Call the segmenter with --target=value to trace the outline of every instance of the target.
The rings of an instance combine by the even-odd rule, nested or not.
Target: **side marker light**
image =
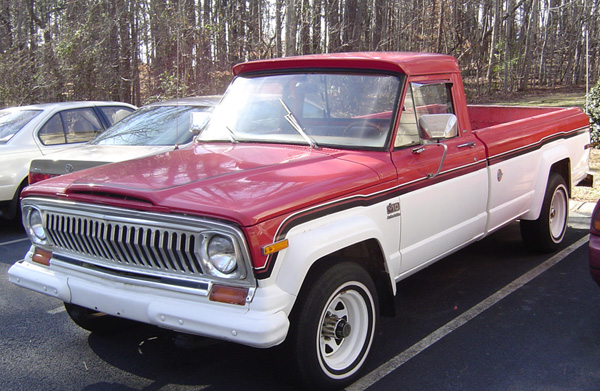
[[[289,243],[287,239],[284,240],[280,241],[279,241],[269,245],[267,245],[262,248],[262,252],[265,256],[273,253],[278,252],[288,247],[289,247]]]

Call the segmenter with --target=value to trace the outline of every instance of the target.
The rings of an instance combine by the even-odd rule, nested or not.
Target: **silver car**
[[[121,121],[93,140],[81,147],[46,156],[42,158],[33,160],[30,167],[29,182],[33,183],[56,176],[104,164],[132,159],[164,152],[177,148],[190,143],[194,135],[190,130],[190,118],[191,114],[209,117],[213,108],[220,100],[221,96],[204,96],[177,99],[143,106],[130,116]]]
[[[17,210],[20,191],[27,184],[30,162],[34,159],[62,150],[74,147],[90,140],[100,134],[106,129],[135,110],[135,106],[126,103],[115,102],[88,101],[90,102],[69,102],[40,104],[7,108],[0,110],[0,216],[10,219],[15,217]]]

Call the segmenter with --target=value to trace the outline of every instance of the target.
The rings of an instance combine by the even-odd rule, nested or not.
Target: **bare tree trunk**
[[[513,37],[513,21],[514,17],[511,11],[514,9],[514,0],[508,0],[507,7],[509,11],[506,18],[506,31],[505,42],[504,65],[504,78],[503,89],[504,93],[508,92],[512,85],[510,78],[510,72],[512,56],[511,53],[511,46],[510,44]]]
[[[488,90],[492,89],[493,81],[493,71],[494,63],[496,55],[496,47],[498,40],[498,36],[500,32],[501,10],[501,0],[494,0],[494,4],[493,19],[494,20],[492,32],[492,38],[490,46],[488,61],[487,73],[486,77],[488,84]]]
[[[313,0],[312,26],[312,42],[311,53],[322,53],[322,31],[321,27],[322,19],[322,0]]]
[[[327,2],[326,14],[328,30],[327,32],[328,38],[328,52],[336,52],[341,50],[342,43],[341,40],[341,33],[339,13],[339,0],[326,0]]]
[[[382,45],[383,34],[385,31],[385,27],[384,23],[385,19],[385,10],[386,0],[375,0],[374,8],[374,22],[373,35],[372,50],[379,50]]]
[[[300,40],[299,44],[300,48],[299,54],[311,54],[311,38],[310,29],[312,20],[311,15],[311,8],[309,0],[302,0],[301,4],[299,4],[300,10],[299,15],[300,17],[298,22],[300,29],[299,36]]]
[[[281,11],[283,7],[283,0],[275,0],[275,19],[276,51],[276,57],[283,57],[282,36],[282,23],[283,17]]]
[[[531,59],[533,51],[535,35],[538,29],[537,22],[539,15],[539,0],[532,0],[531,11],[529,15],[525,15],[525,18],[528,19],[527,26],[527,33],[525,45],[525,49],[523,59],[523,65],[521,75],[522,77],[520,81],[519,90],[526,90],[529,83]]]
[[[0,0],[0,53],[3,53],[13,46],[13,42],[12,38],[13,34],[12,27],[11,17],[10,0]]]
[[[286,25],[285,32],[286,45],[285,56],[292,56],[297,54],[296,50],[296,46],[297,22],[297,17],[294,0],[285,0],[286,8]]]
[[[352,33],[350,45],[351,50],[363,50],[366,48],[360,43],[365,41],[361,38],[364,33],[366,21],[365,18],[366,12],[366,8],[367,2],[359,0],[356,8],[356,12],[352,25],[350,25]]]

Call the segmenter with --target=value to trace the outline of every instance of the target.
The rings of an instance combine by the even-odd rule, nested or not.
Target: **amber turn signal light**
[[[268,245],[267,245],[262,248],[262,252],[265,256],[273,253],[278,252],[288,247],[289,243],[287,239],[281,241]]]
[[[41,249],[35,246],[34,251],[32,258],[32,261],[43,265],[48,266],[50,265],[50,260],[52,257],[52,252]]]
[[[229,304],[241,305],[245,305],[248,292],[248,288],[244,288],[225,286],[215,284],[212,287],[209,297],[210,301],[214,301]]]

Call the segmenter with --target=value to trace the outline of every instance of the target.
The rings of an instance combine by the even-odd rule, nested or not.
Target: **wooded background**
[[[586,81],[586,57],[589,61],[590,80],[595,83],[600,72],[599,54],[600,0],[222,0],[0,0],[0,107],[54,101],[101,99],[125,101],[140,105],[165,98],[222,93],[232,76],[230,71],[233,64],[247,60],[304,54],[349,51],[409,51],[446,53],[457,57],[462,68],[468,94],[473,99],[542,87],[583,85]]]

